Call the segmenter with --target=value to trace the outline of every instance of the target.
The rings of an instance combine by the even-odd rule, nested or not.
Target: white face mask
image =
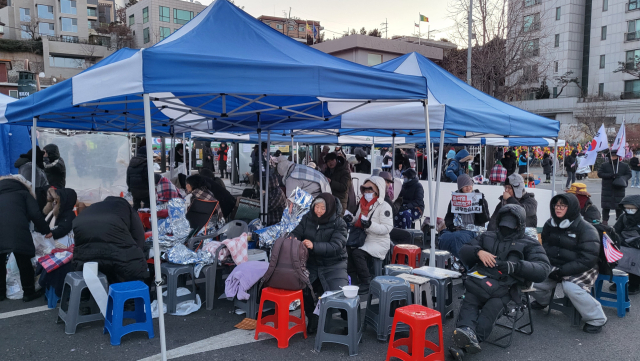
[[[366,193],[365,192],[364,197],[367,202],[371,202],[371,201],[374,197],[374,193]]]
[[[627,214],[632,215],[636,213],[637,211],[637,209],[625,209],[625,211]]]

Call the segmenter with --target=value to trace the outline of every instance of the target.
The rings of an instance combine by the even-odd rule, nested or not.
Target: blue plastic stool
[[[103,333],[109,332],[111,339],[111,344],[115,346],[119,345],[123,336],[132,332],[141,331],[146,331],[150,339],[154,337],[154,334],[148,286],[140,281],[128,282],[113,284],[109,287],[109,291],[105,322]],[[124,305],[126,301],[134,298],[135,304],[135,311],[124,311]],[[125,326],[123,324],[124,318],[135,319],[136,322]]]
[[[51,309],[55,309],[60,298],[56,295],[54,287],[48,287],[45,292],[45,296],[47,300],[48,308]]]
[[[592,290],[592,294],[596,300],[600,302],[602,306],[617,308],[617,313],[620,318],[624,317],[630,309],[630,303],[628,289],[628,274],[614,268],[612,277],[607,275],[599,275]],[[612,281],[616,286],[616,294],[602,291],[603,281]]]

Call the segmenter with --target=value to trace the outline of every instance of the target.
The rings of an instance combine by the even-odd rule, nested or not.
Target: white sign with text
[[[464,214],[482,213],[482,207],[481,203],[482,199],[482,193],[478,193],[474,192],[470,193],[462,193],[452,192],[451,209],[451,213]]]

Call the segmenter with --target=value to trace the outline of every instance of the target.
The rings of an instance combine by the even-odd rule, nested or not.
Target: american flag
[[[603,232],[603,241],[602,239],[604,250],[605,256],[608,263],[612,263],[617,261],[621,259],[623,255],[620,251],[615,245],[607,234]]]

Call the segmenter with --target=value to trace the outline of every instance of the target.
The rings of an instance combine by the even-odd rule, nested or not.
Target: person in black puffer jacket
[[[640,161],[639,156],[637,153],[635,156],[630,159],[629,164],[632,174],[631,182],[630,187],[634,188],[640,188]]]
[[[499,202],[492,215],[488,225],[487,230],[492,231],[497,231],[496,218],[499,211],[504,205],[511,204],[520,205],[525,209],[526,215],[526,227],[537,227],[538,220],[537,215],[537,209],[538,203],[533,193],[526,192],[524,178],[518,174],[511,174],[506,180],[504,186],[504,191],[503,195],[499,197]]]
[[[64,160],[61,158],[58,146],[54,144],[49,144],[43,147],[44,155],[44,170],[49,184],[57,188],[65,188],[66,184],[66,169]]]
[[[34,223],[36,231],[47,236],[51,232],[44,216],[41,212],[34,195],[31,191],[28,182],[21,175],[0,177],[0,229],[2,229],[2,237],[0,237],[0,302],[6,298],[6,264],[9,254],[13,253],[19,270],[22,288],[24,292],[23,301],[28,302],[33,300],[44,294],[43,290],[36,292],[34,282],[34,270],[30,260],[35,256],[35,248],[30,230],[30,222]]]
[[[622,209],[618,207],[620,202],[625,197],[626,187],[621,184],[626,184],[631,177],[631,171],[628,165],[620,160],[615,152],[609,152],[605,151],[604,154],[607,160],[598,168],[598,177],[602,179],[601,203],[602,211],[602,223],[608,225],[610,210],[615,210],[616,214],[616,219],[622,215]],[[614,185],[614,183],[620,183],[621,185]]]
[[[482,280],[469,275],[465,281],[466,291],[461,305],[454,335],[454,346],[449,350],[455,359],[461,359],[465,352],[475,353],[481,350],[479,343],[489,338],[495,322],[508,302],[512,300],[521,305],[522,299],[519,289],[529,287],[531,283],[544,281],[550,273],[550,264],[544,249],[536,240],[525,235],[526,217],[524,209],[517,205],[506,205],[500,209],[497,219],[499,232],[486,232],[460,248],[460,259],[470,267],[470,271],[479,273],[488,277]]]
[[[416,171],[412,169],[408,169],[403,172],[403,184],[400,193],[396,202],[401,204],[398,214],[394,216],[394,227],[404,229],[408,229],[413,228],[412,223],[421,217],[425,209],[424,202],[424,190],[422,185],[417,177]]]
[[[545,174],[546,178],[544,182],[542,183],[551,183],[552,167],[553,169],[553,162],[550,157],[549,153],[545,153],[543,156],[542,165],[543,170],[543,174]]]
[[[582,331],[589,333],[599,333],[607,320],[600,303],[591,296],[591,290],[598,275],[598,259],[600,251],[600,240],[597,230],[581,217],[579,201],[575,195],[568,193],[556,195],[550,202],[550,212],[552,216],[544,225],[542,233],[542,244],[552,265],[552,271],[544,282],[534,284],[536,291],[531,294],[535,299],[531,306],[534,309],[543,309],[549,304],[557,284],[560,283],[565,295],[569,298],[586,323]]]
[[[138,149],[137,156],[131,158],[126,175],[126,183],[133,198],[133,209],[137,211],[140,208],[150,208],[148,177],[147,158],[146,146]]]
[[[614,227],[615,231],[621,238],[622,252],[624,256],[620,261],[620,269],[629,273],[629,283],[628,290],[630,295],[634,295],[640,293],[640,273],[637,272],[637,267],[633,267],[634,263],[639,263],[640,259],[640,214],[637,209],[640,209],[640,195],[631,195],[626,197],[620,202],[620,206],[625,212],[617,221]],[[616,288],[614,283],[610,289],[615,292]],[[627,269],[626,265],[630,265],[630,269]]]
[[[335,153],[330,153],[324,158],[327,168],[324,174],[326,176],[330,183],[332,194],[340,200],[342,212],[346,210],[348,206],[349,190],[352,185],[351,174],[345,158]]]
[[[307,262],[307,269],[309,273],[309,280],[314,290],[304,290],[304,311],[309,320],[308,333],[316,333],[319,317],[313,313],[316,305],[310,292],[315,292],[316,295],[321,295],[326,291],[335,291],[348,284],[346,243],[347,239],[347,225],[341,216],[342,208],[340,201],[330,193],[321,193],[313,202],[310,212],[303,216],[301,221],[291,234],[303,243],[309,250],[309,256]]]
[[[502,164],[505,168],[507,171],[507,176],[509,176],[514,173],[515,173],[517,166],[517,161],[515,153],[513,151],[509,150],[509,151],[505,152],[504,157],[502,160]]]
[[[149,277],[148,269],[143,250],[145,240],[143,225],[138,215],[124,198],[110,196],[101,202],[95,203],[83,210],[73,222],[73,228],[75,243],[73,260],[75,270],[82,271],[85,262],[97,262],[99,271],[106,275],[109,283],[114,283],[138,280],[143,281]]]
[[[18,168],[19,174],[23,176],[27,180],[31,182],[32,180],[32,148],[25,154],[21,154],[14,164],[14,168]],[[44,171],[45,167],[44,162],[44,152],[36,145],[36,188],[47,188],[49,185],[46,175]]]
[[[68,235],[72,230],[72,222],[76,217],[74,209],[77,199],[77,195],[75,191],[69,188],[61,189],[50,188],[47,193],[48,202],[43,211],[47,217],[51,211],[54,218],[55,216],[55,228],[51,230],[51,235],[54,240],[57,240]]]

